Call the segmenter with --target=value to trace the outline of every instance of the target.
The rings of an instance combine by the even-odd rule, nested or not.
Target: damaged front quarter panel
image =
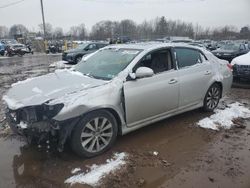
[[[82,116],[90,111],[97,110],[102,108],[111,109],[117,113],[119,117],[119,121],[124,125],[124,114],[121,102],[122,85],[123,81],[119,79],[115,79],[110,81],[98,80],[84,76],[77,73],[73,73],[73,76],[77,84],[59,84],[57,78],[61,78],[61,82],[72,77],[70,76],[63,76],[62,73],[68,75],[69,71],[59,72],[56,74],[28,80],[15,85],[10,90],[2,99],[8,104],[8,111],[6,115],[10,126],[13,131],[19,134],[25,135],[29,141],[34,140],[39,144],[44,141],[48,143],[51,138],[56,138],[57,142],[58,150],[62,151],[67,138],[70,137],[72,130]],[[55,80],[60,87],[55,87],[55,82],[53,88],[44,84],[48,79]],[[37,92],[39,88],[39,93]]]

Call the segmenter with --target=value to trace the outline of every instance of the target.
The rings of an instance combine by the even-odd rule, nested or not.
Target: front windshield
[[[126,68],[129,64],[140,52],[140,50],[130,49],[113,49],[109,48],[111,49],[104,49],[91,56],[84,61],[82,61],[78,64],[76,65],[75,70],[80,72],[84,74],[85,75],[99,79],[109,80],[113,78],[119,73]]]
[[[86,44],[82,44],[77,47],[76,49],[81,50],[85,49],[89,44],[87,42]]]
[[[221,49],[226,50],[230,50],[235,51],[239,49],[239,45],[237,44],[225,44],[227,45],[223,45],[221,48]]]

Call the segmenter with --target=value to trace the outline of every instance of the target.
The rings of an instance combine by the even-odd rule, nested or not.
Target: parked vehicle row
[[[224,59],[230,62],[234,59],[234,58],[247,53],[249,52],[249,50],[245,44],[241,43],[228,43],[215,50],[211,52],[216,56],[221,59]]]
[[[218,59],[211,53],[205,49],[183,44],[165,43],[146,43],[142,44],[124,44],[107,46],[84,58],[72,70],[62,70],[14,84],[3,98],[8,107],[6,116],[10,126],[14,132],[25,136],[30,140],[40,143],[52,139],[57,140],[58,148],[61,152],[67,139],[70,143],[74,152],[81,156],[92,157],[107,151],[114,143],[118,135],[123,135],[140,128],[171,116],[201,107],[206,111],[212,111],[216,108],[221,97],[229,91],[232,83],[232,70],[226,61]]]
[[[94,52],[101,48],[102,48],[108,45],[108,43],[102,42],[86,42],[86,43],[79,45],[77,48],[73,49],[63,52],[62,56],[62,60],[67,61],[70,63],[72,63],[76,64],[80,62],[82,58],[82,57],[86,55]]]
[[[11,57],[16,55],[21,57],[22,56],[26,54],[33,54],[33,50],[32,50],[30,45],[27,45],[21,44],[14,40],[2,40],[0,43],[0,53],[3,57],[5,55]]]

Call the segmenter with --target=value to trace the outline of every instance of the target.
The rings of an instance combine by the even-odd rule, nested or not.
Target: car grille
[[[233,67],[233,71],[234,75],[246,75],[250,77],[250,65],[236,65],[234,66]]]
[[[238,65],[236,66],[237,70],[240,70],[245,71],[246,69],[246,71],[250,70],[250,65]]]

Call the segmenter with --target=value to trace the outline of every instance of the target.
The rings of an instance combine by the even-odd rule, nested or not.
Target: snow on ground
[[[72,185],[76,183],[83,184],[87,184],[91,186],[96,186],[100,184],[100,180],[106,175],[118,169],[123,165],[126,164],[125,160],[127,156],[127,154],[123,152],[124,153],[119,153],[115,154],[113,159],[108,159],[106,162],[106,164],[99,165],[99,166],[94,164],[90,167],[90,171],[85,173],[81,173],[73,176],[64,181],[66,182],[64,183],[70,184]]]
[[[72,170],[71,173],[74,174],[82,170],[80,169],[82,168],[76,168]]]
[[[52,63],[48,66],[51,68],[55,68],[59,69],[70,68],[74,66],[75,65],[68,64],[68,62],[66,61],[57,61]]]
[[[154,150],[153,155],[157,156],[159,154],[156,150],[155,152]]]
[[[6,59],[10,57],[4,56],[0,56],[0,59]]]
[[[25,129],[29,126],[27,124],[22,121],[16,126],[19,127],[22,129]]]
[[[233,119],[238,118],[250,118],[250,110],[241,104],[237,102],[228,105],[228,107],[222,110],[218,109],[215,110],[215,114],[214,114],[209,117],[205,118],[201,120],[197,123],[200,127],[215,130],[219,130],[220,128],[229,129],[233,126],[234,123],[232,121]]]

